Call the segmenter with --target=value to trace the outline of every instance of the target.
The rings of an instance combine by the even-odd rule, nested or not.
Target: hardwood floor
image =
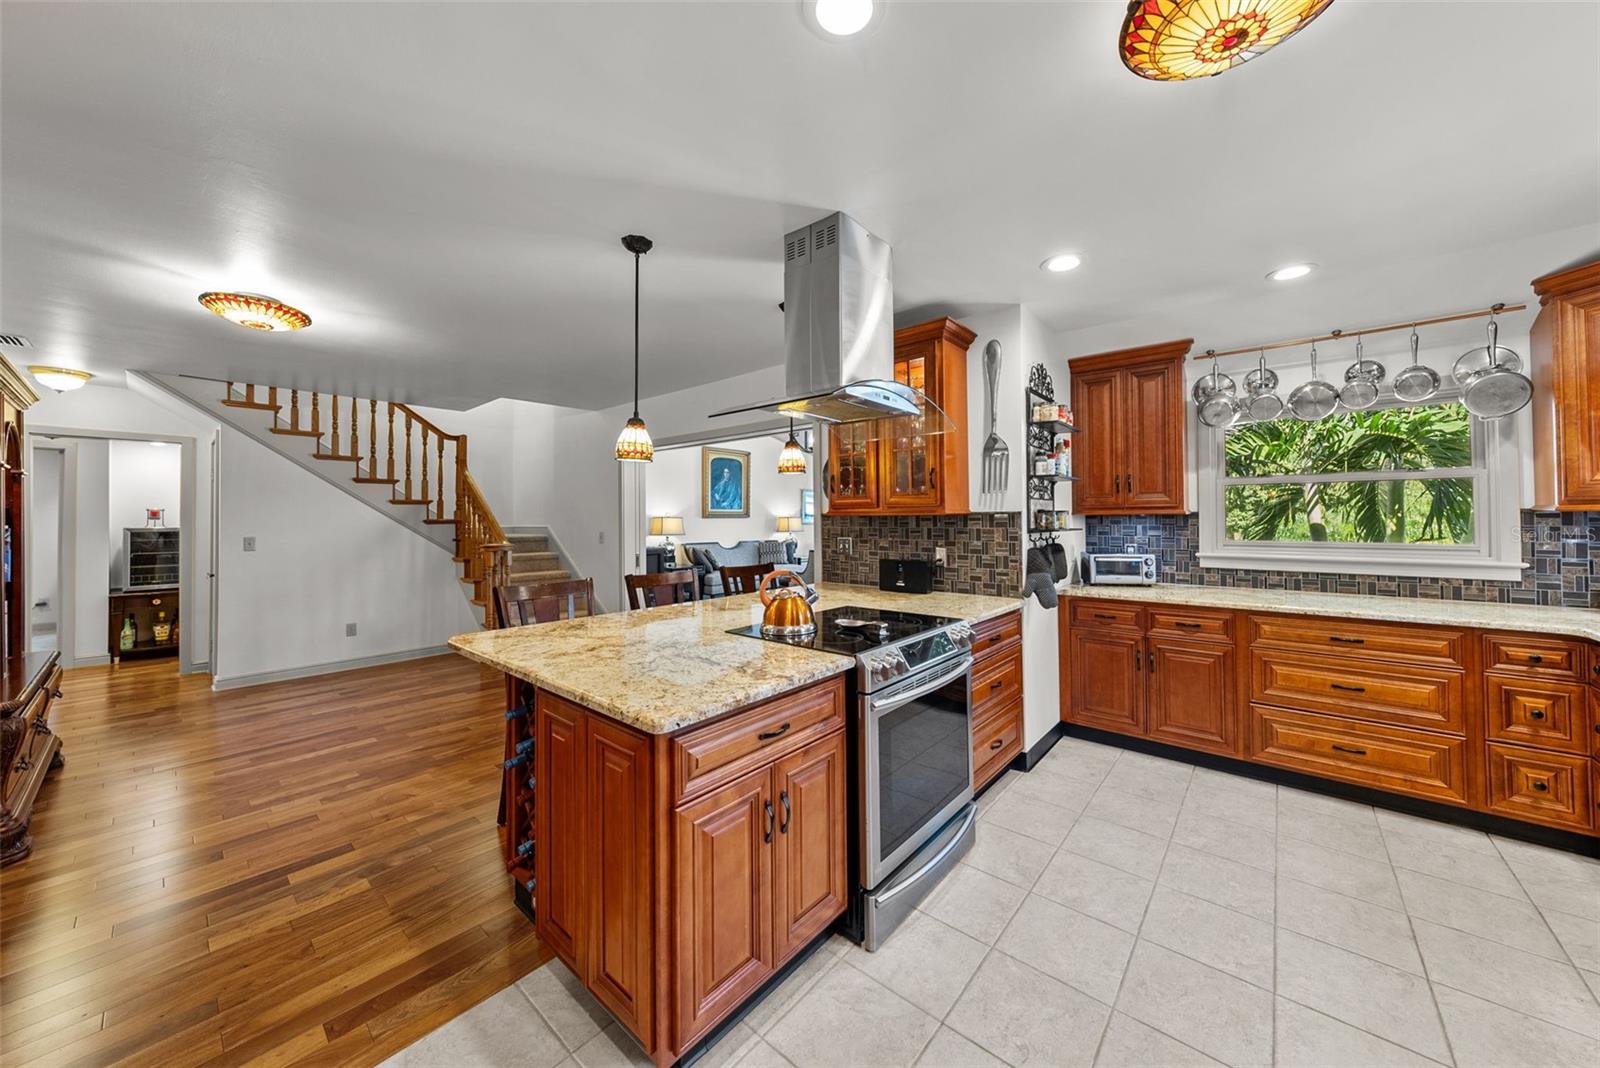
[[[33,856],[0,873],[0,1061],[6,1065],[373,1064],[528,972],[551,956],[511,900],[496,833],[503,694],[500,677],[452,655],[215,694],[207,676],[178,677],[171,661],[68,671],[52,725],[64,738],[66,763],[44,787],[35,811]]]

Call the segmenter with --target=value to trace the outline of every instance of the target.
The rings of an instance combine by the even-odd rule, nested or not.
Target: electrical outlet
[[[1126,554],[1139,554],[1139,547],[1135,544],[1126,544],[1124,550]]]
[[[945,566],[947,563],[947,552],[946,547],[940,546],[934,547],[934,562],[936,566]]]
[[[247,536],[243,538],[243,552],[252,552],[256,551],[256,538],[253,536]]]
[[[598,531],[598,541],[601,545],[605,543],[605,534],[604,530]]]
[[[840,537],[836,539],[836,548],[840,551],[847,553],[853,552],[853,537]]]
[[[345,633],[346,637],[352,637],[357,635],[357,623],[353,622],[348,622],[345,626]]]

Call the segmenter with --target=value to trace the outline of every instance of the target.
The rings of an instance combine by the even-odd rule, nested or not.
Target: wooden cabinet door
[[[587,848],[591,869],[588,882],[589,927],[585,977],[588,989],[643,1041],[650,1042],[654,944],[652,923],[651,738],[598,715],[590,715],[586,731]]]
[[[678,1031],[674,1046],[683,1050],[766,980],[774,972],[772,839],[775,833],[771,767],[767,765],[676,811],[674,818],[674,866]]]
[[[1182,394],[1181,366],[1170,362],[1132,367],[1123,372],[1122,432],[1125,455],[1121,501],[1123,506],[1134,512],[1181,512],[1185,498],[1183,449],[1185,406]]]
[[[941,450],[944,434],[927,434],[925,422],[920,416],[879,421],[879,432],[884,435],[879,444],[879,459],[882,466],[882,504],[886,509],[916,513],[939,512],[943,499],[941,477]],[[944,407],[938,341],[923,341],[895,348],[894,379],[923,392],[935,403]]]
[[[1233,646],[1153,637],[1147,639],[1146,684],[1148,692],[1147,733],[1150,738],[1182,746],[1234,754],[1237,738],[1236,676]]]
[[[847,897],[845,732],[839,731],[777,762],[774,775],[778,828],[774,841],[774,964],[780,967],[785,959],[805,945],[846,910]]]
[[[1071,635],[1071,678],[1072,694],[1071,721],[1083,725],[1132,734],[1144,734],[1144,654],[1142,637],[1134,633],[1103,632],[1074,629]]]
[[[580,976],[587,975],[578,951],[585,943],[588,895],[583,859],[586,854],[584,729],[587,715],[576,705],[540,691],[536,706],[535,767],[541,801],[535,808],[535,885],[533,893],[537,934]]]
[[[1560,422],[1561,508],[1600,508],[1600,289],[1596,289],[1561,307],[1562,321],[1557,357],[1561,362],[1561,395],[1556,398]]]
[[[829,430],[829,448],[827,462],[827,511],[832,513],[869,512],[877,509],[880,501],[879,488],[878,442],[872,437],[871,424],[854,423],[832,426]]]
[[[1120,370],[1074,373],[1071,383],[1073,414],[1078,430],[1073,439],[1073,470],[1079,480],[1073,484],[1073,508],[1078,514],[1092,514],[1101,509],[1118,509],[1122,503],[1120,490],[1123,464],[1121,446],[1119,393]]]

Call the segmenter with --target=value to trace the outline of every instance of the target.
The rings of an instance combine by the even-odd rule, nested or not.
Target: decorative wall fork
[[[1009,448],[996,432],[998,391],[1001,356],[998,339],[991,339],[984,348],[984,369],[987,391],[989,432],[982,450],[982,466],[981,492],[985,494],[1004,493],[1007,487],[1009,472]]]

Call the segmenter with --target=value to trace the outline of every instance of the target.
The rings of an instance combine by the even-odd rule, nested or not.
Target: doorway
[[[57,651],[62,648],[64,592],[61,573],[63,492],[66,474],[66,448],[57,442],[34,443],[28,488],[27,533],[29,548],[26,580],[29,600],[29,649],[35,652]]]

